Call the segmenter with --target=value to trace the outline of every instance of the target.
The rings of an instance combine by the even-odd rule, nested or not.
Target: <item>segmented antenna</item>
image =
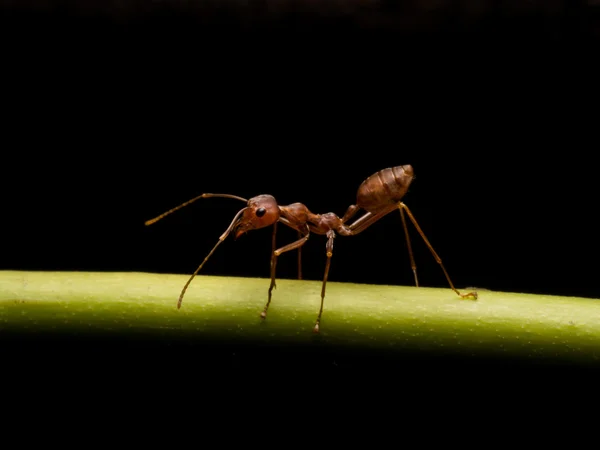
[[[227,194],[219,194],[205,193],[185,202],[182,204],[156,217],[145,222],[145,225],[148,226],[160,220],[166,216],[192,203],[201,198],[219,197],[230,198],[240,200],[247,203],[248,200],[238,196]]]

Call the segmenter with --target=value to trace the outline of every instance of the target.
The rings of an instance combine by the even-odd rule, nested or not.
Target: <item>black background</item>
[[[31,270],[134,271],[191,274],[243,204],[227,199],[205,199],[148,228],[143,222],[202,192],[232,193],[247,198],[263,193],[273,194],[281,204],[304,202],[315,214],[331,211],[341,215],[355,201],[357,188],[368,175],[387,167],[411,163],[417,176],[405,200],[446,265],[456,286],[600,298],[597,282],[596,188],[597,112],[594,96],[597,79],[592,56],[598,43],[597,6],[583,2],[484,2],[480,13],[470,2],[404,3],[382,2],[314,5],[297,2],[234,3],[124,2],[118,4],[59,2],[3,2],[2,6],[3,73],[2,166],[2,269]],[[412,280],[399,214],[392,213],[357,237],[337,238],[329,280],[410,285]],[[203,274],[269,277],[270,230],[261,230],[223,244],[206,266]],[[434,287],[447,286],[441,271],[411,227],[421,284]],[[321,279],[325,261],[323,237],[313,236],[304,248],[304,278]],[[281,256],[278,277],[295,277],[295,256]],[[279,242],[283,245],[297,236],[280,226]]]

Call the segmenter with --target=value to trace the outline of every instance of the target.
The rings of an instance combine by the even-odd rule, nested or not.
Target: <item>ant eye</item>
[[[266,213],[266,209],[262,207],[256,210],[256,216],[258,217],[262,217]]]

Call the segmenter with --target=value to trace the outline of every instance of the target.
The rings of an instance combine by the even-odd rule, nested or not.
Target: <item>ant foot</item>
[[[319,323],[320,322],[317,322],[314,327],[313,330],[314,333],[319,333],[320,328]]]
[[[267,315],[266,311],[262,311],[260,315],[261,319],[265,319],[266,317],[266,313]]]
[[[466,299],[478,300],[478,296],[477,292],[469,292],[471,293],[461,294],[460,293],[461,298]]]

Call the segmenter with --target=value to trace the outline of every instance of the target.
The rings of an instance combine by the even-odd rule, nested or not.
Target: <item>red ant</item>
[[[259,195],[248,200],[235,195],[205,193],[178,206],[145,223],[150,225],[177,210],[201,198],[220,197],[236,199],[244,202],[248,205],[238,212],[217,243],[192,275],[183,288],[176,307],[181,308],[182,300],[188,286],[219,245],[234,229],[236,239],[249,231],[273,225],[271,267],[271,282],[268,291],[268,299],[260,318],[265,319],[271,301],[272,291],[276,286],[275,278],[277,259],[282,253],[298,249],[298,278],[301,279],[301,248],[309,238],[311,232],[327,236],[326,251],[327,258],[321,293],[321,305],[313,331],[318,333],[322,316],[326,286],[336,233],[343,236],[353,236],[363,231],[389,213],[398,208],[400,213],[405,233],[410,260],[416,286],[419,287],[415,263],[405,217],[406,212],[435,259],[442,269],[452,290],[462,298],[477,299],[477,292],[462,294],[455,288],[440,258],[431,245],[408,207],[401,201],[414,178],[414,172],[411,164],[384,169],[367,178],[358,188],[356,204],[349,207],[341,220],[335,213],[313,214],[303,203],[295,203],[285,206],[278,205],[274,197],[270,195]],[[278,222],[298,231],[300,238],[296,241],[276,249],[276,234]],[[350,224],[346,224],[360,209],[367,211],[363,215]]]

